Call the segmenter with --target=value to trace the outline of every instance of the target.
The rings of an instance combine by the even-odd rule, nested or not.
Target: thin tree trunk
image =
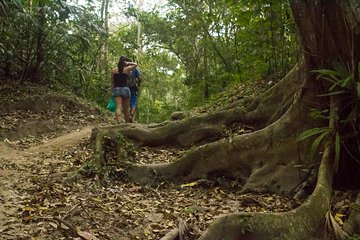
[[[45,36],[44,29],[46,21],[45,11],[43,3],[39,2],[38,22],[37,31],[37,40],[36,44],[35,61],[34,65],[32,68],[32,76],[28,76],[34,78],[33,81],[37,81],[37,82],[41,81],[42,77],[40,71],[40,69],[43,63],[45,54],[44,44],[45,40]]]
[[[101,46],[102,51],[100,59],[100,61],[98,64],[99,68],[101,72],[106,73],[108,72],[107,66],[108,60],[108,35],[109,31],[108,24],[108,13],[109,1],[111,0],[102,0],[101,8],[100,12],[101,16],[101,19],[103,23],[103,27],[106,33],[106,35],[103,40],[102,44],[102,48]]]
[[[270,69],[272,69],[271,72],[276,74],[275,77],[276,80],[278,71],[277,66],[278,65],[277,61],[276,44],[274,30],[274,22],[275,16],[273,6],[275,4],[271,3],[270,6],[270,26],[271,38],[272,52],[272,56],[273,58],[271,62],[270,60]],[[273,65],[272,63],[273,61]]]
[[[137,57],[139,60],[140,55],[142,52],[142,46],[141,33],[142,35],[141,22],[139,20],[139,16],[137,16],[137,55],[138,53]],[[140,11],[141,4],[142,6],[142,2],[141,0],[137,0],[137,6]]]
[[[203,39],[204,41],[204,48],[203,52],[204,54],[203,58],[204,62],[204,95],[205,99],[208,99],[209,97],[209,89],[208,80],[209,82],[208,75],[209,75],[208,72],[209,71],[208,68],[207,44],[207,35],[205,34]]]
[[[151,103],[150,99],[151,95],[150,97],[150,93],[151,92],[147,91],[148,99],[149,100],[147,106],[147,112],[146,119],[146,123],[149,124],[150,116],[150,109],[151,105],[150,101]]]
[[[108,24],[109,6],[109,1],[111,0],[106,0],[105,9],[105,17],[104,26],[106,34],[104,45],[104,69],[105,73],[109,72],[108,69],[108,44],[109,28]]]

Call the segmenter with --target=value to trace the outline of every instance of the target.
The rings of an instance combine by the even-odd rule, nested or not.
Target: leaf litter
[[[257,212],[286,211],[298,206],[296,202],[290,199],[271,194],[239,194],[242,183],[236,180],[221,178],[213,180],[201,180],[191,183],[180,185],[162,183],[156,186],[142,185],[132,183],[114,182],[105,186],[96,178],[82,179],[78,182],[69,184],[63,182],[63,178],[56,177],[56,173],[72,171],[90,159],[92,150],[89,146],[86,139],[78,145],[64,150],[57,154],[50,154],[44,153],[37,156],[27,156],[29,161],[28,170],[32,174],[32,178],[18,179],[17,190],[21,192],[22,198],[18,203],[18,212],[13,217],[22,221],[22,233],[14,238],[3,236],[7,239],[15,239],[24,235],[40,239],[65,239],[71,237],[68,230],[54,218],[61,219],[71,224],[74,228],[100,239],[158,239],[178,225],[179,219],[183,219],[193,230],[194,239],[200,235],[218,215],[242,211]],[[146,163],[151,159],[155,162],[160,162],[182,155],[182,150],[166,149],[149,150],[143,147],[137,156],[138,161]],[[8,233],[17,234],[9,229]]]

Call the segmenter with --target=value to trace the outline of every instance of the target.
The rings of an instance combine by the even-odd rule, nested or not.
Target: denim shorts
[[[112,91],[113,96],[117,97],[118,96],[125,98],[130,98],[131,95],[130,90],[128,87],[115,87]]]

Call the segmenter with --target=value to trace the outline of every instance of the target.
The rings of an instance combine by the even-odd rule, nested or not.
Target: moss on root
[[[128,181],[127,169],[133,165],[132,163],[135,156],[135,147],[133,143],[126,138],[119,132],[109,131],[100,130],[96,136],[93,144],[95,145],[93,158],[89,161],[80,169],[79,173],[86,177],[97,177],[103,181],[108,181],[117,180]]]

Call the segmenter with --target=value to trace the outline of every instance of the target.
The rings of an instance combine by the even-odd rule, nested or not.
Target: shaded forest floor
[[[80,236],[84,239],[159,239],[179,224],[180,219],[184,220],[191,229],[195,240],[218,215],[242,211],[280,212],[290,210],[301,204],[290,197],[279,196],[272,194],[239,194],[243,183],[239,180],[222,178],[206,179],[181,185],[162,183],[156,186],[141,185],[120,181],[104,182],[96,178],[84,178],[77,182],[64,181],[69,174],[78,169],[92,157],[92,150],[89,144],[89,138],[92,128],[103,125],[113,124],[113,120],[105,113],[93,106],[74,98],[61,96],[43,88],[31,87],[26,91],[18,92],[13,86],[3,85],[0,89],[1,102],[0,129],[0,239],[76,239]],[[169,147],[156,148],[138,147],[134,161],[141,163],[156,163],[173,161],[187,150]],[[334,203],[334,213],[341,222],[345,217],[354,194],[349,193],[341,193]],[[250,92],[254,94],[262,89],[251,86],[247,89],[239,87],[226,96],[229,106]],[[252,130],[241,126],[234,126],[229,132],[240,134]],[[194,111],[200,113],[215,110],[210,104]]]

